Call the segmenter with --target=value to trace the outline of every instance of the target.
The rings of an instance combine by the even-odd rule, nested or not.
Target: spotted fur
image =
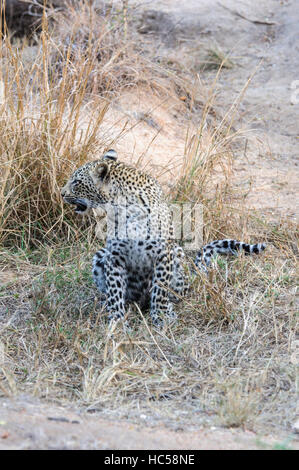
[[[115,150],[109,150],[100,160],[89,162],[75,171],[61,191],[62,196],[66,202],[75,206],[75,211],[82,214],[91,209],[102,208],[107,212],[108,227],[106,247],[101,249],[94,255],[92,270],[94,282],[105,301],[110,320],[116,321],[125,317],[126,304],[136,302],[144,309],[149,308],[154,326],[162,325],[164,317],[175,318],[173,303],[186,294],[189,287],[184,270],[184,252],[174,241],[170,210],[161,187],[157,180],[117,160],[117,156]],[[205,245],[196,256],[195,264],[199,270],[207,271],[211,258],[217,254],[236,254],[242,250],[246,254],[259,253],[265,249],[265,244],[251,245],[233,240],[218,240]]]
[[[230,255],[237,255],[238,253],[243,251],[245,255],[249,255],[254,253],[257,254],[265,250],[266,246],[264,243],[259,243],[251,245],[246,243],[234,240],[228,239],[222,240],[216,240],[204,246],[198,253],[195,260],[195,265],[201,270],[206,271],[211,262],[211,260],[214,256],[218,254]]]

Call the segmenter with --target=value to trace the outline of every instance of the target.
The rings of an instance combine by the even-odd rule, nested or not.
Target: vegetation
[[[217,260],[208,278],[199,275],[194,281],[191,295],[179,304],[179,322],[160,332],[152,329],[147,314],[133,306],[130,313],[131,330],[116,329],[113,336],[108,336],[106,315],[99,306],[96,289],[92,283],[90,269],[92,255],[99,246],[94,233],[94,222],[74,216],[72,209],[64,206],[60,196],[60,188],[73,169],[111,147],[126,129],[116,138],[101,132],[108,108],[125,89],[134,89],[141,85],[160,97],[171,96],[184,107],[188,116],[199,112],[190,79],[182,73],[175,76],[172,71],[155,62],[154,54],[144,53],[131,39],[126,9],[99,15],[93,7],[83,3],[70,8],[67,15],[62,12],[53,13],[54,23],[50,28],[45,12],[42,21],[42,30],[34,45],[24,40],[11,40],[9,34],[1,38],[0,103],[0,243],[0,329],[0,395],[9,396],[24,392],[48,399],[83,407],[90,411],[103,411],[134,419],[142,411],[172,423],[185,421],[190,427],[203,423],[215,423],[230,427],[245,426],[258,430],[273,427],[288,430],[295,410],[295,365],[291,355],[295,335],[296,253],[297,227],[288,220],[277,223],[270,222],[244,209],[245,194],[237,194],[232,185],[232,149],[240,137],[240,132],[233,130],[234,106],[221,118],[216,115],[212,125],[209,120],[215,101],[217,76],[200,108],[201,120],[196,133],[187,132],[184,160],[169,195],[169,200],[199,202],[204,206],[204,241],[230,236],[253,242],[264,240],[270,245],[264,257]]]

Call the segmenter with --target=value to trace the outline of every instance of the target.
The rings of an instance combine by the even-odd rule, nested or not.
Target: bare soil
[[[247,128],[246,137],[235,151],[235,187],[248,192],[246,204],[277,220],[286,216],[296,218],[298,211],[298,154],[299,92],[297,99],[291,84],[299,77],[299,52],[298,33],[299,11],[295,1],[254,0],[241,2],[208,0],[153,0],[149,8],[163,14],[141,13],[149,9],[148,2],[141,2],[139,29],[139,38],[150,46],[153,40],[158,44],[157,54],[177,62],[179,66],[199,74],[204,82],[212,81],[216,71],[202,71],[205,54],[209,47],[219,47],[225,54],[229,54],[233,64],[232,68],[222,70],[218,82],[217,111],[224,113],[239,95],[247,80],[252,77],[244,98],[238,108],[236,128]],[[178,421],[177,429],[169,429],[166,422],[156,422],[151,426],[146,423],[146,418],[141,415],[135,423],[104,418],[72,408],[53,405],[29,397],[1,398],[0,405],[0,449],[214,449],[249,449],[266,447],[272,448],[289,434],[258,435],[249,430],[216,428],[199,428],[188,432]],[[131,161],[150,145],[150,155],[145,151],[144,158],[157,168],[157,174],[167,161],[175,172],[183,158],[185,137],[188,123],[171,103],[149,102],[144,91],[141,87],[139,92],[124,94],[117,106],[112,107],[106,121],[106,130],[117,134],[126,120],[136,125],[119,140],[116,147],[123,158]],[[298,448],[298,442],[294,439],[291,444],[291,448]]]
[[[181,69],[199,74],[202,81],[208,88],[215,79],[215,71],[202,71],[208,49],[219,49],[230,58],[233,64],[232,68],[223,68],[218,81],[219,86],[216,103],[217,113],[224,115],[238,98],[249,79],[249,84],[236,112],[235,128],[244,130],[242,142],[236,150],[234,165],[236,186],[247,193],[246,204],[278,218],[288,215],[295,218],[298,213],[297,189],[298,185],[298,135],[299,107],[295,81],[298,76],[298,36],[297,32],[298,10],[296,2],[288,1],[279,2],[271,0],[244,2],[236,8],[235,2],[201,1],[153,0],[149,10],[146,2],[139,24],[140,38],[150,48],[155,43],[158,57],[172,61]],[[111,122],[123,115],[122,125],[125,119],[135,126],[119,140],[119,152],[126,158],[136,161],[135,155],[140,155],[150,144],[149,155],[145,157],[155,166],[165,167],[165,162],[175,171],[182,161],[187,128],[191,126],[178,111],[174,103],[153,101],[143,89],[136,93],[124,94],[117,110],[114,110]],[[136,126],[136,115],[150,115],[151,120],[141,118]]]

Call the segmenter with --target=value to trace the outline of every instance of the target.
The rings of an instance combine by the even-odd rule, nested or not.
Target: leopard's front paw
[[[153,326],[159,329],[162,329],[164,325],[164,321],[162,317],[158,315],[152,315],[152,320]]]

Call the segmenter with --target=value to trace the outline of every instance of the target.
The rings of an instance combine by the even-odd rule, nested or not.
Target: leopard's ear
[[[117,152],[115,150],[111,149],[109,150],[103,155],[102,159],[105,160],[107,159],[110,160],[116,161],[117,159]]]
[[[98,161],[94,167],[90,170],[90,174],[95,185],[98,186],[102,183],[108,178],[110,170],[108,163],[107,163],[103,161]]]

